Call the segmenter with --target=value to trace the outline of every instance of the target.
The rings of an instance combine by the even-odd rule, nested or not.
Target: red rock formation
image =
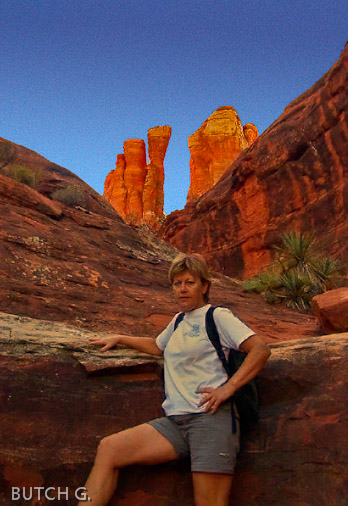
[[[147,172],[145,142],[140,139],[129,139],[124,142],[124,154],[117,154],[116,168],[109,173],[104,184],[104,197],[114,208],[118,213],[126,222],[138,225],[141,223],[143,214],[143,205],[142,196]]]
[[[145,141],[138,139],[127,139],[124,144],[124,154],[117,155],[116,170],[111,171],[106,178],[104,186],[104,197],[127,223],[138,225],[145,223],[154,229],[158,229],[163,217],[163,207],[164,195],[163,191],[164,177],[164,169],[163,164],[171,133],[171,126],[159,126],[151,128],[148,132],[148,145],[150,164],[146,165]]]
[[[168,216],[163,231],[164,238],[183,251],[197,251],[205,255],[212,267],[229,275],[249,277],[257,273],[270,262],[272,255],[272,245],[279,242],[282,234],[291,230],[313,230],[321,240],[326,240],[331,254],[343,254],[347,252],[348,238],[347,202],[348,186],[347,170],[348,166],[348,129],[347,125],[348,103],[348,45],[340,58],[318,82],[288,106],[278,120],[274,122],[250,148],[239,156],[215,187],[202,196],[196,204]]]
[[[247,124],[243,126],[243,132],[248,145],[249,146],[258,138],[259,134],[257,128],[254,124],[250,123],[247,123]]]
[[[257,136],[257,128],[250,123],[245,127],[248,135],[248,140],[246,139],[240,119],[235,109],[231,106],[225,106],[219,108],[213,112],[197,131],[188,138],[188,145],[191,153],[190,166],[190,172],[191,182],[187,198],[188,202],[195,201],[216,183],[225,172],[232,162]]]
[[[328,334],[335,332],[348,332],[348,287],[343,287],[315,296],[312,300],[313,313],[316,316],[325,332]]]
[[[116,168],[109,173],[105,181],[104,188],[104,192],[103,196],[114,208],[123,219],[126,215],[126,209],[127,191],[124,180],[124,174],[126,165],[125,158],[125,154],[118,154],[116,161]]]
[[[142,219],[143,211],[143,206],[142,195],[147,171],[146,164],[146,157],[145,142],[140,139],[129,139],[124,142],[125,169],[124,174],[124,182],[126,190],[126,198],[125,213],[130,223],[137,223]]]
[[[164,179],[164,160],[171,134],[171,126],[158,126],[148,130],[148,150],[150,163],[147,167],[147,173],[143,193],[143,222],[149,225],[154,229],[158,229],[163,215],[164,195],[163,191]]]
[[[22,165],[26,166],[26,159],[32,168],[41,167],[43,178],[41,184],[46,196],[31,188],[0,174],[0,311],[44,319],[55,320],[86,327],[150,335],[160,331],[177,309],[169,288],[167,277],[168,262],[178,253],[169,244],[159,239],[148,231],[137,230],[126,225],[110,205],[91,188],[71,172],[50,162],[39,155],[23,147],[15,145]],[[212,291],[212,302],[231,305],[240,317],[248,320],[251,326],[261,325],[260,332],[274,340],[291,338],[300,322],[305,335],[315,335],[317,327],[314,317],[302,316],[281,307],[274,308],[267,305],[256,295],[242,293],[238,286],[228,279],[216,277]],[[87,209],[71,208],[48,197],[57,189],[72,183],[73,180],[86,192]]]

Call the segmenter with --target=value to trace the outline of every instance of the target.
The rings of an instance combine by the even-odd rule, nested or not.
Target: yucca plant
[[[276,259],[281,265],[283,270],[286,271],[295,268],[300,272],[309,274],[311,270],[311,264],[316,254],[317,244],[313,233],[306,233],[304,234],[295,231],[282,235],[282,245],[274,248],[277,252]]]
[[[295,270],[291,270],[280,275],[280,280],[283,289],[281,294],[278,295],[282,302],[288,307],[302,311],[308,311],[310,308],[310,302],[313,295],[313,286],[310,278],[306,274],[302,274]]]
[[[320,257],[312,260],[311,268],[316,279],[316,284],[318,285],[319,293],[335,288],[340,282],[341,278],[341,274],[342,268],[341,263],[337,259],[330,257]]]
[[[282,245],[275,247],[276,253],[275,261],[264,271],[257,276],[244,282],[243,286],[246,291],[255,291],[263,295],[269,303],[281,302],[290,307],[303,311],[309,311],[312,297],[329,289],[335,288],[341,281],[341,265],[339,261],[322,253],[322,247],[316,239],[313,233],[303,233],[293,231],[282,236]]]

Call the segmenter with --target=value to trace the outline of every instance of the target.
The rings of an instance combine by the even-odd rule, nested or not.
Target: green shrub
[[[41,171],[29,168],[24,166],[18,165],[11,165],[3,169],[4,174],[16,181],[27,185],[33,188],[37,188],[42,177]]]
[[[0,148],[0,168],[6,167],[8,165],[13,162],[16,154],[16,150],[14,145],[7,141],[5,140],[1,143]]]
[[[278,273],[272,269],[268,269],[270,270],[264,271],[257,276],[248,280],[243,283],[243,286],[246,291],[253,291],[258,293],[262,293],[271,289],[276,289],[281,286]]]
[[[257,276],[244,282],[243,287],[245,291],[254,291],[261,294],[269,303],[281,302],[287,306],[302,311],[309,311],[311,306],[311,300],[313,296],[338,286],[342,280],[340,262],[332,257],[325,255],[322,250],[322,245],[318,243],[313,233],[291,232],[282,236],[282,245],[276,247],[276,256],[274,262],[264,271]]]
[[[80,187],[73,185],[69,185],[64,188],[57,190],[51,195],[52,199],[59,201],[71,207],[78,206],[84,207],[86,204],[86,196],[84,191]]]

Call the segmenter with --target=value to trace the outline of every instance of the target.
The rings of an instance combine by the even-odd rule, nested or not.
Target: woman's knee
[[[96,460],[104,465],[119,468],[135,464],[156,464],[173,460],[177,457],[176,453],[172,445],[160,434],[154,428],[147,424],[143,424],[106,437],[101,440],[98,448]]]
[[[230,492],[232,483],[232,476],[215,473],[202,473],[194,472],[193,475],[194,493],[196,506],[227,506],[229,501]]]
[[[195,506],[210,506],[210,503],[207,497],[203,495],[199,494],[195,494]]]
[[[96,460],[104,462],[107,465],[111,467],[118,467],[120,464],[118,456],[120,453],[119,442],[118,442],[120,438],[118,434],[112,434],[114,435],[107,436],[100,440],[98,447],[97,452]]]
[[[209,497],[203,494],[195,494],[195,506],[227,506],[228,502],[228,498],[214,497]]]

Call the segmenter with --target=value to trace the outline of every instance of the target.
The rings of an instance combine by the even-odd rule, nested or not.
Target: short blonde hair
[[[208,287],[206,292],[203,296],[205,302],[209,302],[209,293],[211,285],[211,275],[209,271],[205,260],[202,255],[197,253],[187,254],[180,253],[173,261],[169,269],[168,275],[170,283],[172,284],[176,275],[182,272],[187,271],[199,277],[202,283],[207,283]]]

